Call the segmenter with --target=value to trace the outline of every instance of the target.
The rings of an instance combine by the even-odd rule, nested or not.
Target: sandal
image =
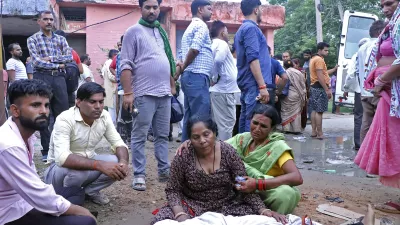
[[[397,203],[393,203],[395,202],[388,201],[388,202],[381,204],[379,204],[375,205],[375,209],[376,209],[383,212],[394,214],[400,214],[400,205]]]
[[[132,188],[137,191],[145,191],[146,189],[145,176],[139,176],[141,175],[134,177],[132,185]]]

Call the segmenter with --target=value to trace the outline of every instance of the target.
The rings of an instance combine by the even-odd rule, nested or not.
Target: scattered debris
[[[314,161],[314,159],[312,158],[305,158],[301,161],[304,163],[313,163]]]
[[[319,197],[318,193],[317,195],[316,193],[313,198],[316,199]]]
[[[345,201],[339,197],[332,197],[326,196],[326,200],[330,201],[331,202],[342,203]]]
[[[332,174],[337,172],[335,171],[337,170],[324,170],[325,173],[332,173]]]
[[[328,158],[326,161],[327,163],[335,165],[343,164],[350,165],[354,163],[351,160],[347,159],[332,159]]]
[[[298,141],[301,142],[306,142],[306,140],[307,138],[303,136],[299,136],[301,137],[293,137],[293,139]]]

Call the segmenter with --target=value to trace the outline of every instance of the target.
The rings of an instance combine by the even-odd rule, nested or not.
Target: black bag
[[[170,123],[176,123],[180,122],[183,118],[184,114],[184,110],[182,105],[177,99],[175,96],[172,96],[171,99],[171,116]]]
[[[78,87],[80,74],[79,69],[76,63],[74,62],[70,62],[65,64],[65,70],[66,72],[65,77],[67,89],[68,94],[69,93],[71,93],[77,90]]]

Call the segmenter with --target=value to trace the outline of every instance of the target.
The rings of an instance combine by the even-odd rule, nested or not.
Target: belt
[[[48,73],[52,76],[58,76],[60,72],[61,73],[65,73],[65,70],[59,70],[55,69],[57,70],[36,70],[37,72],[44,73]]]

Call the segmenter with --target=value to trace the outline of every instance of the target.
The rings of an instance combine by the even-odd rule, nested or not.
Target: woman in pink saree
[[[380,98],[372,124],[365,138],[355,159],[355,163],[369,174],[380,175],[380,181],[383,185],[396,188],[400,188],[400,156],[399,152],[400,148],[400,109],[399,105],[400,87],[400,9],[399,0],[381,0],[381,6],[384,14],[391,20],[380,36],[376,46],[370,56],[368,68],[370,72],[368,77],[364,83],[366,89],[374,93],[375,96],[380,96]],[[376,208],[382,211],[393,213],[400,213],[400,204],[394,201],[381,204],[375,205]]]

